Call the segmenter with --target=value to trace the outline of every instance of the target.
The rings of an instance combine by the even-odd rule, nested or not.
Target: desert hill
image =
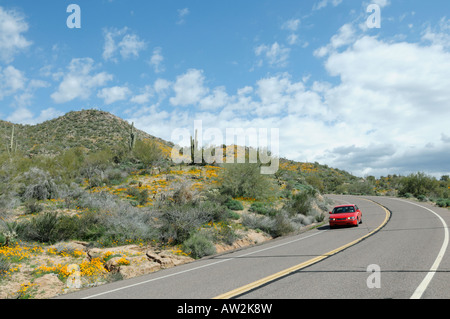
[[[137,129],[130,123],[108,112],[97,110],[84,110],[82,111],[73,111],[55,119],[49,120],[36,125],[27,125],[15,124],[4,121],[0,121],[0,154],[11,147],[11,139],[13,127],[14,127],[13,148],[27,155],[35,155],[42,154],[55,155],[74,147],[81,147],[90,151],[97,151],[106,148],[112,148],[120,146],[127,146],[130,141],[130,134],[134,133],[138,139],[152,139],[163,145],[169,146],[171,144]]]

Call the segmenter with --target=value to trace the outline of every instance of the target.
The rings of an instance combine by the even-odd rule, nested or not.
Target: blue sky
[[[193,128],[195,120],[202,120],[203,128],[217,128],[225,132],[226,128],[278,128],[280,135],[280,155],[294,160],[316,162],[347,170],[360,176],[371,175],[404,174],[421,171],[438,176],[450,173],[450,4],[448,0],[356,0],[206,1],[80,0],[64,1],[0,0],[0,118],[15,123],[34,124],[60,116],[68,111],[95,108],[111,112],[153,135],[170,140],[176,128]],[[68,28],[66,21],[71,13],[65,11],[71,3],[81,7],[81,28]],[[366,12],[371,3],[380,10],[381,28],[368,28],[367,20],[373,12]]]

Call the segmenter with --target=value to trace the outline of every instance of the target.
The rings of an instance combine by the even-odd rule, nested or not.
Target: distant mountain
[[[75,147],[81,147],[91,151],[95,151],[107,147],[111,148],[119,146],[129,145],[131,130],[140,139],[152,139],[164,146],[168,146],[172,145],[171,143],[150,135],[133,127],[132,124],[108,112],[96,110],[85,110],[81,111],[72,111],[60,117],[35,125],[27,125],[15,124],[0,120],[0,153],[6,152],[11,146],[11,137],[14,126],[14,136],[13,147],[27,155],[33,155],[42,154],[55,155],[67,149]]]

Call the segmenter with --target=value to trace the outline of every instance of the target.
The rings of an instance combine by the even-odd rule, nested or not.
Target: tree
[[[221,188],[220,186],[221,193],[229,195],[233,197],[243,197],[259,199],[267,198],[270,194],[272,185],[270,181],[266,175],[261,174],[260,170],[261,164],[241,163],[238,164],[225,164],[222,172],[220,176]]]
[[[416,197],[429,195],[435,192],[438,185],[438,183],[436,179],[432,177],[428,176],[424,172],[420,172],[415,174],[411,174],[406,177],[401,178],[400,187],[399,195],[403,196],[408,193],[412,194]]]
[[[162,159],[162,152],[158,145],[154,141],[148,140],[143,141],[139,139],[135,144],[132,152],[135,158],[146,167],[152,166],[160,160]]]

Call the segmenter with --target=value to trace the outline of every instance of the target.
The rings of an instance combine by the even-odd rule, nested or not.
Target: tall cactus
[[[130,151],[132,151],[135,145],[136,141],[136,133],[134,129],[134,121],[131,126],[130,133],[129,147]]]
[[[198,132],[196,129],[195,134],[195,139],[193,139],[191,135],[190,140],[190,144],[191,154],[190,152],[191,158],[191,164],[195,164],[195,155],[198,149]]]
[[[7,145],[7,150],[10,157],[11,159],[12,157],[12,156],[16,154],[18,145],[15,136],[15,126],[13,123],[12,130],[10,141],[10,145],[8,147]]]
[[[13,125],[12,128],[11,140],[10,143],[11,141],[10,148],[10,153],[14,152],[13,151],[14,145],[14,137],[15,129],[15,125]]]
[[[191,159],[191,165],[199,164],[204,165],[206,164],[204,160],[203,155],[204,150],[203,147],[199,148],[198,135],[198,130],[195,130],[195,138],[190,137],[190,143],[191,143],[190,147],[191,153],[190,151]]]

